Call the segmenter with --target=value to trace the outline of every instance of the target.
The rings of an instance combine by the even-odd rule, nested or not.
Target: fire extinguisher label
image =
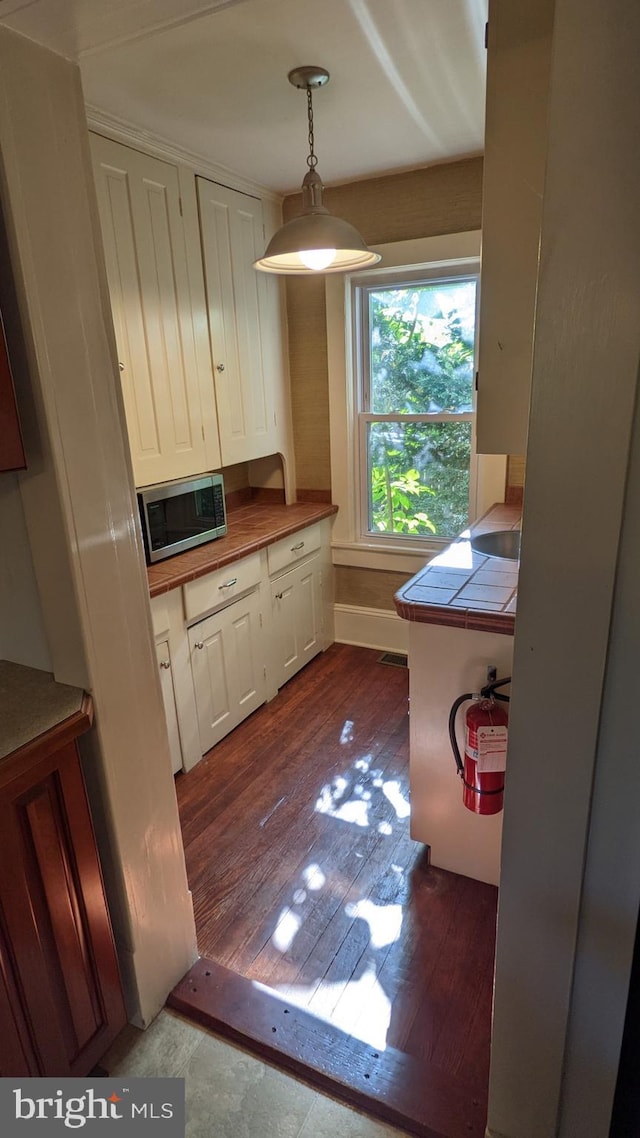
[[[507,743],[507,726],[490,726],[477,726],[477,773],[485,773],[505,771],[506,767]]]

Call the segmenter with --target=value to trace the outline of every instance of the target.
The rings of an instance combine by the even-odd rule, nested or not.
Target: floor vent
[[[408,658],[406,654],[389,652],[385,652],[379,657],[378,662],[392,666],[406,668],[408,667]]]

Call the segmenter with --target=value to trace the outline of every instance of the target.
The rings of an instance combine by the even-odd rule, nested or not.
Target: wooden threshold
[[[487,1086],[476,1087],[427,1062],[420,1061],[390,1046],[380,1052],[279,997],[276,993],[206,958],[201,958],[170,994],[167,1005],[192,1020],[299,1077],[323,1091],[390,1124],[423,1138],[481,1138],[485,1135]]]

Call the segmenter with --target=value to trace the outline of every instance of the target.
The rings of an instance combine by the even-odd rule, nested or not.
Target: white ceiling
[[[327,184],[479,153],[483,148],[485,61],[484,40],[487,0],[208,0],[9,0],[0,0],[0,22],[80,62],[86,99],[89,105],[279,192],[297,189],[306,170],[306,95],[288,84],[287,71],[301,64],[317,64],[331,71],[331,83],[313,96],[318,169]]]

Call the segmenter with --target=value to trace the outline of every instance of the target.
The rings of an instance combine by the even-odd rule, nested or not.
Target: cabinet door
[[[35,1063],[34,1075],[85,1076],[125,1024],[125,1014],[112,935],[76,743],[68,743],[0,788],[0,958],[8,945],[13,968],[3,967],[4,993],[0,993],[0,1006],[13,1004],[13,1021],[21,1046],[6,1058],[6,1040],[0,1052],[15,1068],[1,1073],[14,1076]],[[21,1015],[15,1015],[15,996],[19,990]]]
[[[510,0],[491,0],[489,11],[485,147],[483,197],[477,417],[477,451],[483,453],[522,455],[526,452],[539,246],[547,143],[547,110],[554,0],[539,0],[534,4],[515,4]]]
[[[170,651],[168,639],[156,643],[156,654],[158,663],[169,742],[172,765],[172,770],[174,774],[182,769],[183,762],[176,707]]]
[[[198,177],[198,192],[211,342],[214,364],[222,460],[225,465],[252,459],[272,453],[275,448],[275,418],[273,402],[266,380],[263,358],[265,332],[262,326],[268,282],[253,267],[253,262],[263,253],[264,235],[261,202],[255,198]]]
[[[260,595],[256,591],[189,629],[189,636],[200,736],[203,753],[212,747],[265,700],[265,681],[261,647]]]
[[[272,598],[277,682],[279,688],[322,649],[321,628],[321,582],[320,557],[315,557],[284,574],[272,582]]]
[[[211,416],[214,392],[204,315],[204,293],[197,297],[195,264],[201,264],[201,252],[188,235],[196,229],[181,214],[181,209],[197,210],[195,200],[181,200],[178,169],[97,135],[90,136],[108,279],[136,486],[195,474],[220,465],[219,446]]]
[[[0,1077],[37,1077],[40,1073],[37,1055],[30,1037],[29,1023],[21,1005],[18,979],[12,958],[10,943],[5,931],[5,919],[0,905],[0,1021],[2,1028],[0,1035]]]

